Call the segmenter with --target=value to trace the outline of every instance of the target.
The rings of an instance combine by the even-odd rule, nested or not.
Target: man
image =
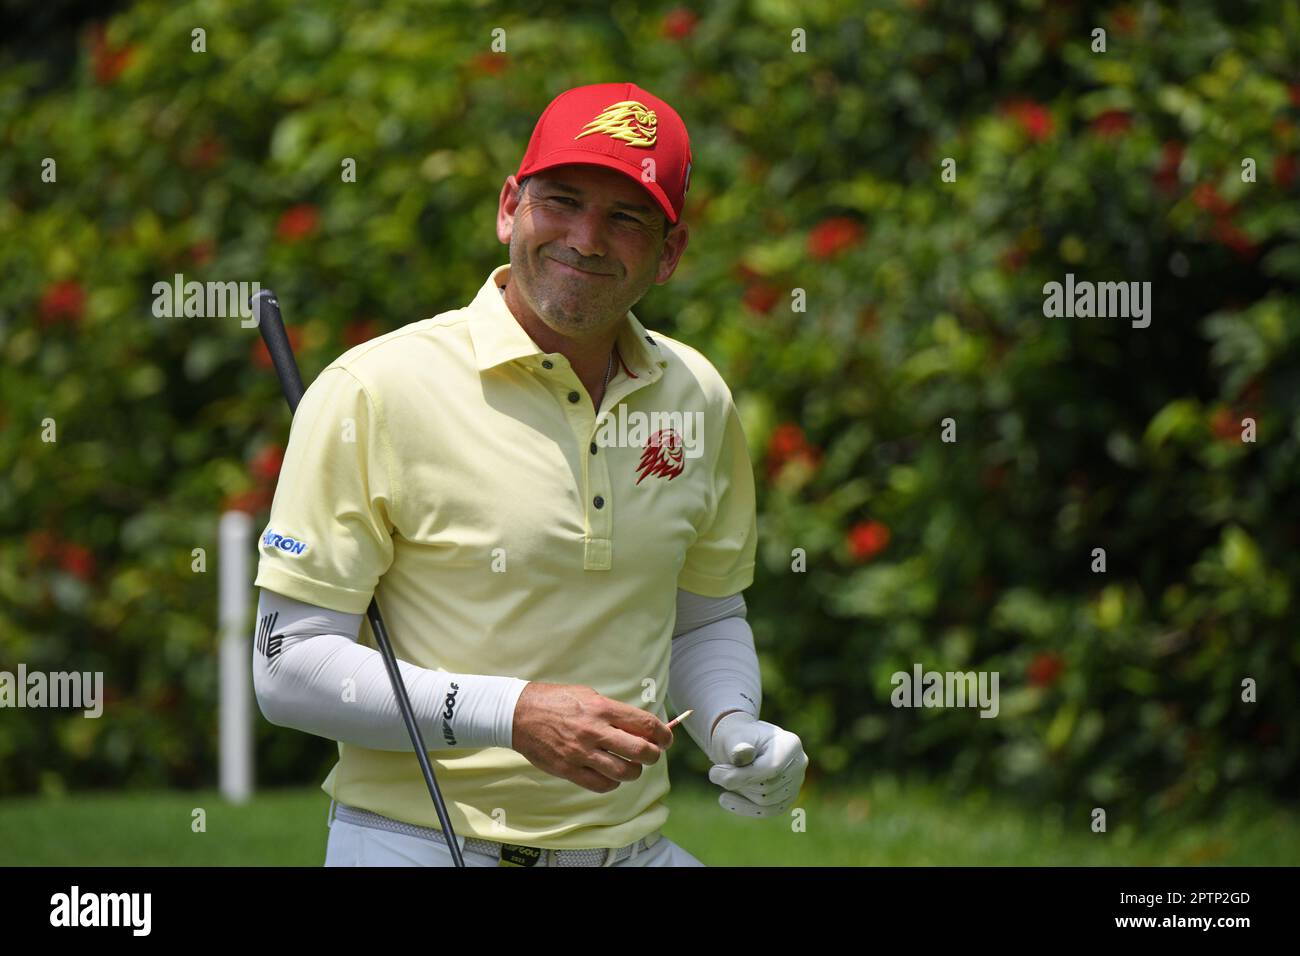
[[[667,691],[674,710],[694,709],[682,725],[713,761],[722,807],[745,816],[783,815],[797,798],[807,760],[797,736],[758,719],[762,685],[741,591],[752,582],[757,534],[752,469],[731,392],[708,360],[686,345],[645,330],[629,310],[651,286],[669,280],[688,242],[680,219],[692,161],[686,129],[672,107],[632,84],[598,84],[562,93],[541,115],[517,174],[506,179],[499,201],[497,235],[510,248],[510,265],[496,268],[471,304],[369,341],[337,358],[308,389],[295,416],[259,562],[259,625],[253,664],[257,698],[269,721],[339,740],[339,760],[322,786],[335,799],[325,865],[452,865],[363,610],[377,595],[467,865],[701,865],[658,831],[667,819]]]

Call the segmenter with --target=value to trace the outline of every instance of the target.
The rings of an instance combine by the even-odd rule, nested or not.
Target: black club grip
[[[295,412],[305,390],[287,335],[276,296],[272,290],[262,289],[251,297],[250,306],[280,382],[291,412]]]

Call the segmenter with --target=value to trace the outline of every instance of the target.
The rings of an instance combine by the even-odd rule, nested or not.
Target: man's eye
[[[550,196],[549,199],[554,202],[561,203],[569,203],[577,206],[577,201],[571,197],[557,196]],[[616,215],[626,220],[640,225],[641,221],[632,216],[625,213],[617,213]]]

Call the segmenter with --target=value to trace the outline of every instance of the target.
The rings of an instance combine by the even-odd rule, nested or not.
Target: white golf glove
[[[724,809],[742,816],[765,817],[784,814],[795,804],[803,782],[808,760],[798,736],[775,725],[755,718],[751,715],[738,711],[727,714],[718,723],[711,738],[710,757],[715,764],[710,770],[708,779],[726,790],[718,799]]]

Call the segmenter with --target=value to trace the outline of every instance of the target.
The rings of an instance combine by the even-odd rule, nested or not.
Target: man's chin
[[[585,316],[575,318],[570,314],[558,315],[552,310],[538,312],[544,323],[555,332],[569,336],[586,333],[603,325],[602,321],[594,321]]]

